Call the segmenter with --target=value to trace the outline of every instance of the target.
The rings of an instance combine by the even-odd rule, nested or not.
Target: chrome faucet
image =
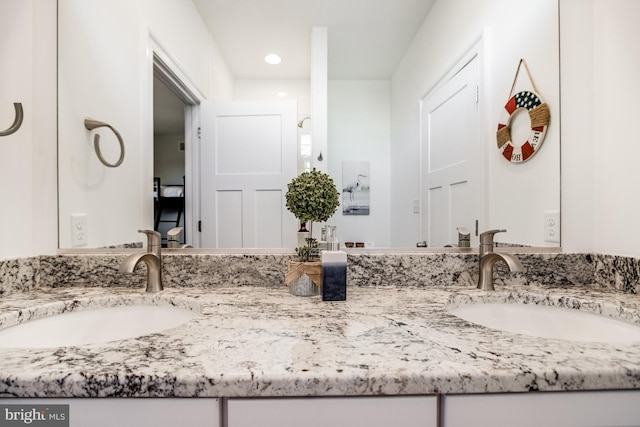
[[[479,270],[478,289],[485,290],[494,290],[493,277],[493,268],[495,263],[501,260],[505,262],[511,272],[523,272],[524,268],[518,258],[511,254],[494,252],[494,235],[499,232],[505,232],[506,230],[503,229],[499,230],[492,230],[481,233],[480,237],[479,252]]]
[[[162,269],[161,246],[161,233],[151,230],[137,230],[141,233],[144,233],[147,237],[147,252],[134,254],[129,256],[120,263],[119,272],[126,272],[131,273],[141,261],[147,265],[147,281],[146,292],[154,293],[163,290],[161,273]]]

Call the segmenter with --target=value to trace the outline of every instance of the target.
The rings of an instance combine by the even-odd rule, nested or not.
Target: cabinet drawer
[[[211,398],[47,398],[13,399],[0,399],[0,405],[69,405],[69,427],[114,427],[138,427],[143,426],[166,427],[184,426],[195,427],[220,427],[220,404],[219,399]]]
[[[348,426],[379,427],[437,427],[437,399],[433,396],[401,396],[399,397],[345,397],[275,398],[228,399],[228,427],[332,427]]]
[[[604,391],[600,392],[549,392],[444,396],[443,410],[444,427],[514,427],[572,427],[597,426],[601,427],[618,426],[640,426],[640,391]]]

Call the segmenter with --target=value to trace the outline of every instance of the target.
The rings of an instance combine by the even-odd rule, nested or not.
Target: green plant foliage
[[[314,169],[312,172],[305,172],[292,180],[288,185],[288,190],[285,196],[287,209],[294,214],[297,219],[302,222],[323,222],[328,220],[335,212],[339,204],[339,194],[334,182],[330,176]]]
[[[295,249],[297,255],[300,261],[305,262],[310,261],[319,257],[320,252],[318,246],[317,239],[307,239],[307,246],[302,246]]]

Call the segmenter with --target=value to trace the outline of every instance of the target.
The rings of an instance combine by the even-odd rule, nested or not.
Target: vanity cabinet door
[[[302,398],[268,398],[228,399],[228,427],[329,427],[352,426],[381,427],[437,427],[437,400],[435,396],[401,396],[399,397],[340,397],[322,398],[318,397]]]
[[[514,427],[573,427],[596,426],[600,427],[627,426],[640,426],[640,391],[603,391],[601,392],[548,392],[444,396],[443,417],[444,427]]]
[[[220,400],[215,398],[41,398],[32,398],[28,399],[0,399],[0,405],[69,405],[69,427],[142,427],[146,426],[161,427],[174,427],[178,426],[199,427],[220,427]],[[1,417],[0,425],[4,425]]]

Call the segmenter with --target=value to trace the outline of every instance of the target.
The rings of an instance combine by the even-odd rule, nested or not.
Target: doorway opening
[[[195,205],[194,197],[196,184],[192,182],[193,171],[191,167],[194,145],[192,140],[195,134],[193,131],[197,117],[196,108],[200,100],[155,51],[153,57],[153,123],[154,229],[162,234],[163,247],[179,247],[186,244],[196,246],[193,236],[195,230],[193,225]]]
[[[185,110],[186,106],[161,80],[154,76],[153,89],[153,149],[154,157],[153,162],[154,174],[154,230],[161,232],[164,247],[166,246],[170,231],[177,227],[182,227],[181,231],[177,236],[178,244],[186,244],[184,223],[185,211]]]

